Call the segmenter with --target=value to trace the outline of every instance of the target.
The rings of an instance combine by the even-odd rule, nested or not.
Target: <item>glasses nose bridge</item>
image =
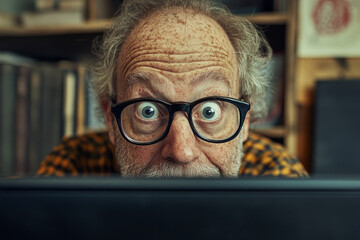
[[[182,111],[187,113],[188,116],[190,113],[191,108],[189,103],[181,102],[179,102],[177,103],[172,104],[171,109],[171,115],[173,115],[178,111]]]
[[[186,116],[185,116],[189,122],[192,132],[194,132],[193,128],[193,124],[192,124],[190,119],[191,119],[190,113],[191,109],[191,104],[187,102],[175,102],[177,103],[173,103],[170,108],[170,116],[168,129],[170,129],[171,126],[174,119],[175,113],[179,111],[181,112],[185,112],[186,114]]]

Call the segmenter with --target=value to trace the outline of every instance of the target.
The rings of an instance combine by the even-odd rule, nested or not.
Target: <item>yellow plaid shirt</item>
[[[58,176],[71,175],[75,176],[82,175],[109,175],[119,173],[114,154],[114,145],[110,142],[107,131],[106,132],[91,133],[80,136],[64,138],[60,144],[54,148],[41,164],[37,172],[38,175],[53,175]],[[274,176],[297,177],[306,177],[308,175],[302,164],[296,159],[289,155],[282,145],[275,143],[264,137],[251,133],[248,139],[244,144],[244,157],[239,171],[239,175],[246,176]]]

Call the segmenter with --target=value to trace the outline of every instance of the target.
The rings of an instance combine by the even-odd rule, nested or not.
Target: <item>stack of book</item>
[[[94,91],[88,86],[93,76],[90,71],[80,64],[68,62],[48,63],[42,63],[12,54],[0,53],[0,154],[0,176],[34,174],[44,158],[63,137],[83,133],[90,130],[104,129],[103,121],[97,118],[99,110],[96,97]]]
[[[0,11],[0,29],[10,28],[12,27],[16,27],[18,23],[17,22],[17,18],[11,14]]]
[[[86,0],[60,0],[56,1],[52,0],[35,0],[35,11],[28,12],[24,12],[21,16],[22,22],[24,27],[32,27],[55,26],[60,26],[75,25],[82,24],[85,20]]]

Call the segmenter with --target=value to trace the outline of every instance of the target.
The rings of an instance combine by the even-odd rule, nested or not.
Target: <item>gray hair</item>
[[[94,69],[97,76],[92,83],[92,86],[95,90],[99,99],[110,99],[114,97],[114,84],[119,54],[123,44],[130,33],[139,22],[151,13],[164,9],[172,7],[182,7],[185,9],[191,9],[197,13],[205,15],[216,21],[225,31],[236,53],[241,82],[240,96],[248,101],[252,104],[252,117],[253,119],[263,116],[266,112],[265,96],[268,85],[268,81],[265,69],[271,58],[272,52],[271,48],[261,32],[250,22],[246,19],[232,14],[224,5],[207,0],[124,0],[122,6],[113,21],[111,26],[100,41],[96,41],[93,49],[95,54],[99,57],[97,66]]]

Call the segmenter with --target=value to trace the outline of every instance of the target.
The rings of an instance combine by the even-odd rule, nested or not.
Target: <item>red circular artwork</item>
[[[318,0],[318,1],[315,7],[312,15],[316,30],[320,34],[335,34],[341,31],[347,27],[350,21],[350,12],[349,3],[345,0]]]

